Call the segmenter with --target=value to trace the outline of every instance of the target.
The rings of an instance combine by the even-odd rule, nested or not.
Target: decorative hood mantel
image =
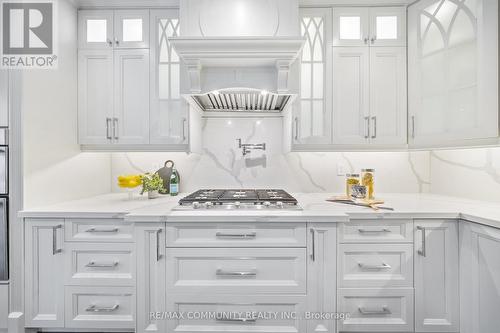
[[[298,0],[182,0],[180,4],[181,37],[172,38],[171,42],[175,50],[183,61],[189,74],[189,91],[185,91],[186,94],[199,94],[221,89],[229,89],[233,87],[241,87],[264,90],[281,94],[290,93],[289,76],[293,64],[299,56],[305,41],[300,35],[298,20]]]

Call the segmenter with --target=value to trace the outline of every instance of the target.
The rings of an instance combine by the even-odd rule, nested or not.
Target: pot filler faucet
[[[238,143],[238,148],[242,149],[242,153],[244,157],[245,156],[251,152],[253,150],[261,150],[265,151],[266,149],[266,143],[256,144],[244,144],[242,143],[242,139],[237,139]]]

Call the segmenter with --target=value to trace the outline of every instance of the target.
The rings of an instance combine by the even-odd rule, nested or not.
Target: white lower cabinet
[[[134,287],[122,287],[68,286],[65,290],[65,328],[72,328],[95,329],[121,329],[134,328],[135,298]]]
[[[461,299],[461,333],[498,333],[500,325],[500,317],[497,312],[500,307],[500,230],[498,229],[462,221],[460,227],[460,236]]]
[[[415,332],[459,332],[459,263],[458,230],[457,221],[453,220],[415,220],[415,253],[414,257],[415,285]]]
[[[223,294],[170,294],[167,300],[167,312],[183,313],[184,317],[171,320],[167,320],[167,332],[217,332],[236,333],[257,332],[262,333],[291,332],[307,332],[306,321],[293,315],[304,313],[306,306],[306,295],[245,295]],[[208,314],[205,318],[195,318],[196,315]]]
[[[413,288],[391,289],[385,289],[381,288],[373,289],[352,289],[340,289],[338,296],[339,309],[350,314],[349,318],[343,321],[339,321],[339,331],[350,332],[412,332],[414,327],[413,318]]]
[[[161,312],[166,310],[166,283],[165,278],[166,274],[165,239],[165,223],[141,223],[135,225],[135,233],[137,257],[137,310],[136,332],[165,332],[166,320],[154,320],[150,315],[151,312]]]
[[[25,273],[25,323],[27,327],[46,328],[60,328],[64,327],[64,260],[65,251],[63,247],[64,243],[64,220],[48,220],[34,219],[25,221]]]

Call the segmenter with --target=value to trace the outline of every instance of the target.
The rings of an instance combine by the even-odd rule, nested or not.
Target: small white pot
[[[159,192],[157,189],[156,191],[152,191],[148,192],[148,199],[154,199],[159,197]]]

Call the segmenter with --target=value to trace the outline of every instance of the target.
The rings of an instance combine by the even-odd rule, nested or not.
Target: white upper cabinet
[[[331,74],[332,66],[332,9],[302,9],[300,19],[301,33],[306,40],[301,56],[300,79],[300,107],[295,111],[294,126],[294,144],[316,144],[329,143],[331,139],[332,120],[331,116],[332,100],[331,92],[332,86],[332,78]]]
[[[188,140],[188,105],[183,99],[180,94],[181,88],[181,73],[184,73],[179,57],[170,43],[169,38],[179,36],[180,27],[178,10],[170,9],[152,10],[150,22],[151,40],[151,63],[150,67],[151,79],[150,101],[151,99],[150,128],[150,140],[152,144],[187,144]]]
[[[357,7],[351,8],[334,8],[334,46],[363,46],[368,45],[370,37],[370,29],[369,8]]]
[[[477,139],[497,139],[498,132],[498,0],[457,1],[445,0],[423,0],[409,7],[409,117],[410,144],[417,147],[428,146],[451,146],[477,144]]]
[[[80,10],[78,15],[79,17],[79,26],[78,31],[79,45],[79,49],[127,48],[149,48],[149,10]]]
[[[147,144],[149,141],[149,50],[145,49],[139,49],[135,50],[118,50],[114,52],[114,96],[113,139],[117,144]]]
[[[81,10],[78,14],[78,18],[79,22],[78,31],[79,49],[93,49],[112,48],[114,44],[113,19],[113,11],[109,10]]]
[[[115,47],[120,48],[149,48],[149,10],[116,10],[114,13],[114,21]]]
[[[370,56],[368,48],[350,47],[334,47],[334,70],[333,74],[334,80],[333,94],[334,104],[333,111],[334,134],[333,141],[337,144],[364,144],[368,143],[369,137],[369,124],[370,118],[369,101],[370,85],[369,74]]]
[[[406,46],[406,11],[404,7],[375,7],[371,8],[355,7],[350,8],[334,8],[334,46]]]

